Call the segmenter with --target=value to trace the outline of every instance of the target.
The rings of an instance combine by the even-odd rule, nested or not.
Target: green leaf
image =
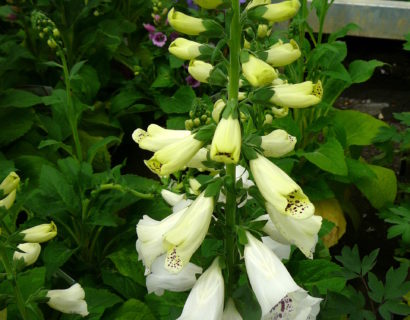
[[[314,164],[323,170],[331,173],[344,176],[348,174],[346,163],[344,157],[344,151],[338,140],[333,137],[329,137],[325,144],[321,145],[318,149],[313,152],[303,153],[303,156],[310,162]]]
[[[370,298],[376,302],[381,304],[383,297],[384,293],[384,289],[383,282],[377,279],[377,277],[371,272],[369,272],[368,277],[368,283],[370,290],[368,293]]]
[[[329,43],[334,41],[345,36],[351,31],[357,30],[361,28],[356,24],[354,23],[348,23],[347,25],[329,35],[328,41]]]
[[[349,158],[345,158],[348,169],[348,174],[349,178],[352,182],[356,182],[361,180],[362,179],[370,179],[377,178],[377,176],[371,169],[369,165],[361,161],[355,159]]]
[[[138,256],[136,250],[124,248],[109,255],[108,257],[114,264],[119,272],[119,273],[132,279],[140,285],[145,286],[144,270],[141,264],[138,260]]]
[[[164,88],[171,87],[174,85],[174,81],[171,73],[171,69],[167,67],[162,66],[159,70],[159,73],[155,80],[152,84],[151,87],[154,88]]]
[[[353,83],[361,83],[366,81],[372,76],[375,69],[376,68],[384,65],[384,63],[380,61],[374,59],[369,61],[360,60],[356,60],[349,64],[349,72]]]
[[[27,91],[14,89],[11,89],[4,92],[0,97],[0,107],[4,107],[25,108],[30,107],[42,103],[42,98],[32,93]]]
[[[133,88],[127,88],[122,90],[111,99],[111,103],[110,112],[114,114],[118,113],[128,108],[143,97],[143,95],[141,92],[137,91]]]
[[[161,109],[166,113],[185,113],[189,112],[196,97],[194,90],[189,86],[181,86],[175,93],[172,97],[159,95],[158,99],[158,103]]]
[[[318,234],[319,237],[322,237],[330,233],[334,227],[335,225],[336,224],[328,220],[324,219],[322,220],[322,224]]]
[[[223,242],[222,240],[205,238],[201,246],[201,253],[203,257],[207,258],[214,257],[218,255],[223,255],[224,253],[224,249]]]
[[[40,288],[44,286],[45,282],[46,267],[39,267],[37,268],[33,268],[20,274],[17,279],[18,284],[24,299],[26,299],[32,294]]]
[[[110,270],[106,270],[102,269],[101,272],[102,279],[104,284],[111,287],[119,294],[123,297],[127,299],[136,298],[142,299],[145,295],[147,290],[145,286],[142,286],[138,284],[130,278],[122,275],[117,272]]]
[[[181,315],[188,293],[186,292],[181,293],[165,291],[164,295],[160,297],[153,294],[147,295],[145,300],[147,305],[149,306],[156,319],[161,320],[177,319]]]
[[[400,298],[406,294],[410,289],[410,281],[405,281],[407,277],[409,268],[407,264],[402,263],[400,267],[396,269],[390,268],[386,274],[385,289],[385,296],[384,294],[385,299],[393,299]]]
[[[341,267],[334,263],[324,259],[315,259],[313,260],[303,260],[295,262],[289,264],[288,268],[294,279],[298,284],[310,291],[315,287],[318,289],[321,294],[325,294],[329,290],[336,292],[340,292],[345,287],[346,281],[341,272]]]
[[[358,247],[356,244],[351,250],[348,246],[343,247],[343,248],[341,252],[341,256],[335,256],[335,259],[343,264],[344,268],[352,272],[358,276],[360,275],[361,269],[361,262]],[[350,279],[354,278],[355,277],[350,277]]]
[[[183,116],[179,116],[175,117],[170,116],[167,120],[166,123],[166,127],[169,129],[181,130],[185,130],[185,121],[187,118]]]
[[[22,136],[29,131],[33,124],[34,120],[34,114],[31,110],[27,110],[10,108],[2,108],[0,111],[0,126],[1,130],[0,141],[0,147],[5,146],[16,140]]]
[[[69,79],[72,80],[77,74],[87,61],[88,60],[83,60],[78,62],[71,68],[69,76]]]
[[[104,138],[103,138],[99,141],[95,143],[90,147],[88,148],[87,153],[87,162],[92,163],[95,157],[99,150],[107,147],[107,145],[115,143],[115,144],[119,144],[122,140],[117,137],[113,136],[109,136]]]
[[[65,246],[62,242],[49,242],[43,252],[42,258],[44,262],[46,269],[46,279],[50,279],[52,275],[56,272],[59,267],[63,266],[66,261],[70,258],[74,251]]]
[[[354,145],[358,145],[363,146],[372,144],[373,138],[377,136],[380,127],[388,127],[385,123],[372,117],[372,116],[357,111],[349,110],[335,110],[333,119],[333,123],[335,127],[346,132],[346,145],[349,146]]]
[[[105,310],[109,308],[122,301],[122,299],[116,295],[105,289],[88,288],[86,287],[84,288],[85,294],[85,299],[87,303],[89,313],[87,319],[98,320],[100,319]]]
[[[112,319],[121,320],[154,320],[156,319],[151,312],[148,306],[142,302],[138,300],[134,299],[129,299],[120,306],[115,312],[111,313],[102,319],[108,320]]]
[[[379,248],[378,248],[374,250],[370,253],[370,254],[363,257],[361,265],[361,273],[363,276],[369,272],[375,265],[376,263],[376,259],[379,252]]]
[[[379,166],[372,165],[368,165],[371,170],[376,174],[376,178],[364,178],[357,181],[355,183],[358,188],[365,196],[375,208],[380,208],[390,203],[393,203],[396,197],[397,189],[397,181],[395,173],[390,169]]]
[[[221,178],[218,178],[214,180],[207,185],[205,191],[205,196],[208,197],[215,197],[218,195],[219,195],[222,185],[223,181]]]

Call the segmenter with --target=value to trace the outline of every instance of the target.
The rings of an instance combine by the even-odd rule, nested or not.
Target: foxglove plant
[[[294,281],[274,251],[283,259],[288,259],[291,252],[290,245],[295,245],[307,258],[313,258],[322,218],[314,215],[314,206],[298,184],[286,173],[269,159],[283,156],[292,152],[297,142],[296,138],[281,129],[275,131],[269,124],[273,118],[284,116],[294,108],[307,108],[320,102],[323,93],[320,81],[315,84],[310,81],[295,84],[287,83],[279,69],[297,60],[301,54],[298,43],[292,39],[286,43],[282,40],[266,46],[251,43],[270,34],[272,23],[288,20],[296,14],[300,6],[299,0],[288,0],[273,4],[268,0],[252,0],[241,13],[239,0],[233,0],[227,13],[225,29],[217,21],[189,16],[172,8],[168,14],[168,21],[175,30],[189,36],[224,38],[215,47],[187,38],[177,38],[170,45],[169,52],[180,59],[189,60],[188,72],[196,80],[209,85],[227,87],[214,95],[212,117],[209,110],[198,116],[198,105],[191,111],[199,117],[185,121],[186,130],[168,130],[151,124],[146,132],[138,128],[132,136],[141,148],[155,153],[145,164],[164,181],[171,182],[161,193],[166,202],[173,207],[173,213],[159,222],[146,216],[137,225],[137,251],[146,268],[148,291],[162,294],[164,290],[179,291],[192,289],[179,319],[203,319],[205,311],[208,319],[243,319],[246,315],[237,310],[232,299],[237,288],[241,265],[245,264],[248,280],[262,309],[262,319],[316,319],[321,299],[313,298]],[[209,268],[196,280],[195,274],[210,264],[194,265],[205,261],[198,259],[197,250],[208,235],[223,242],[223,246]],[[262,204],[259,214],[248,221],[245,213],[255,194]],[[198,1],[193,1],[203,9],[228,8],[227,1]],[[259,24],[253,40],[248,37],[255,22]],[[265,234],[261,241],[251,234]]]

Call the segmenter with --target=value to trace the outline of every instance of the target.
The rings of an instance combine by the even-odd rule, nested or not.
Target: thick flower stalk
[[[179,320],[204,319],[204,317],[208,320],[218,320],[222,318],[224,301],[224,282],[219,264],[218,258],[216,258],[211,265],[199,278],[192,289],[184,306],[182,314],[178,319]]]
[[[177,130],[165,129],[155,124],[150,124],[147,129],[147,132],[139,128],[135,130],[132,135],[133,140],[138,144],[141,149],[148,150],[154,152],[159,150],[173,143],[181,140],[192,133],[188,130]]]
[[[180,272],[185,265],[187,265],[191,257],[202,243],[208,231],[211,220],[214,207],[214,200],[210,197],[205,197],[204,192],[199,195],[183,214],[183,215],[172,229],[165,233],[164,238],[164,246],[167,252],[167,255],[165,263],[165,268],[171,272],[176,273]]]
[[[22,243],[17,246],[18,250],[20,251],[15,251],[13,255],[13,260],[17,261],[21,259],[24,263],[25,266],[28,266],[34,264],[37,260],[39,256],[41,251],[41,247],[40,244],[36,243]]]
[[[295,84],[286,84],[278,85],[271,88],[274,90],[274,95],[271,97],[270,102],[276,105],[281,107],[292,108],[304,108],[312,106],[319,103],[321,101],[323,93],[323,89],[320,80],[315,85],[310,81],[306,81],[301,83]]]
[[[223,118],[220,120],[218,124],[212,140],[210,155],[211,159],[218,162],[231,163],[236,163],[239,161],[241,146],[241,131],[240,124],[238,119],[233,117],[233,115],[229,115],[227,119]]]
[[[250,168],[256,184],[260,192],[267,202],[277,209],[281,214],[290,216],[296,219],[306,219],[314,214],[314,206],[303,192],[299,185],[294,182],[289,176],[273,163],[259,154],[256,159],[250,160]]]
[[[192,134],[180,140],[162,148],[153,154],[155,155],[148,160],[144,161],[148,168],[153,172],[161,176],[167,176],[179,170],[183,169],[186,165],[199,150],[203,146],[204,142],[195,139],[194,135]]]
[[[85,318],[89,313],[87,308],[87,304],[85,300],[85,293],[83,289],[80,284],[76,283],[67,289],[61,290],[49,290],[46,296],[50,299],[47,303],[50,307],[63,313],[72,314],[78,314]]]
[[[319,311],[319,306],[321,299],[309,296],[306,291],[299,287],[292,278],[278,257],[267,247],[248,232],[247,233],[248,244],[245,245],[244,255],[247,274],[253,290],[262,310],[262,319],[315,319]]]
[[[52,223],[38,225],[28,229],[26,229],[20,232],[20,233],[23,237],[24,242],[37,243],[42,243],[50,240],[56,236],[57,234],[57,228],[53,221]]]

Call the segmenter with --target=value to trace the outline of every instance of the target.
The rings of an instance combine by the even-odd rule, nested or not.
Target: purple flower
[[[157,14],[155,15],[154,16],[154,20],[156,23],[160,22],[161,18],[161,16]]]
[[[179,37],[179,34],[178,33],[174,31],[175,32],[173,32],[169,35],[169,39],[171,42],[175,40],[175,39]]]
[[[245,0],[241,0],[239,1],[241,5],[242,4],[243,4],[247,1]]]
[[[151,34],[155,32],[156,30],[156,29],[153,25],[149,24],[145,24],[144,22],[143,26],[147,32],[148,31]]]
[[[167,39],[166,35],[161,32],[157,32],[153,34],[151,39],[153,44],[158,47],[163,47],[165,44],[167,40]]]
[[[186,0],[188,7],[194,9],[198,9],[198,6],[192,1],[194,0]]]
[[[190,75],[188,75],[185,79],[187,84],[193,88],[196,88],[200,86],[200,82],[195,79]]]

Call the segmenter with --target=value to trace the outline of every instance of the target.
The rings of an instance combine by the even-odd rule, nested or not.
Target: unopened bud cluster
[[[39,11],[34,11],[31,17],[33,29],[37,31],[40,38],[46,41],[48,46],[53,49],[63,48],[63,44],[60,36],[60,32],[53,21],[50,19],[43,13]]]

